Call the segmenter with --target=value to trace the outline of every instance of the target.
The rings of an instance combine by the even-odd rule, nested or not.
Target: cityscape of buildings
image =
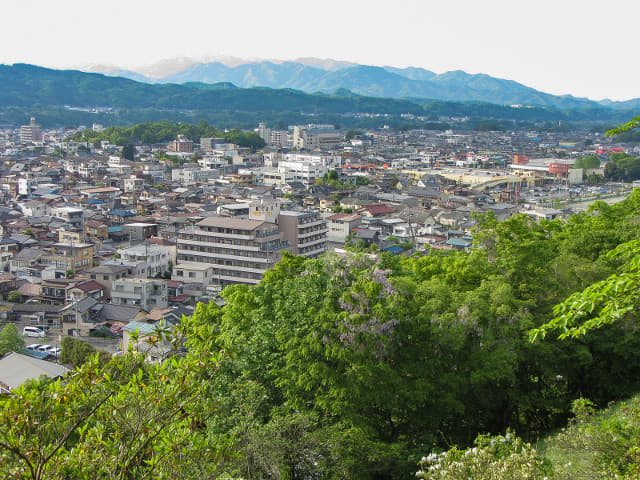
[[[348,255],[349,248],[367,248],[392,255],[428,254],[433,249],[469,249],[472,244],[476,214],[492,212],[499,220],[523,212],[538,220],[568,216],[596,198],[624,195],[629,187],[618,184],[584,185],[586,178],[603,174],[603,166],[612,151],[640,155],[639,147],[614,143],[610,138],[587,130],[568,132],[496,131],[476,132],[380,129],[348,132],[329,125],[298,125],[279,130],[261,124],[254,130],[267,144],[257,152],[216,138],[187,138],[181,134],[167,144],[135,145],[134,160],[125,160],[121,147],[108,143],[70,142],[69,137],[86,128],[49,130],[40,128],[33,117],[27,126],[0,131],[0,319],[23,326],[40,325],[56,337],[72,335],[86,338],[97,329],[108,329],[117,339],[129,325],[156,324],[189,315],[198,302],[224,302],[219,294],[227,284],[257,284],[285,253],[315,258],[323,254]],[[601,157],[603,164],[595,169],[572,168],[576,159],[591,155]],[[101,125],[89,127],[100,132]]]

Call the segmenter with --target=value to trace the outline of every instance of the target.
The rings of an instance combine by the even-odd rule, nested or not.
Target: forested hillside
[[[126,356],[101,366],[95,361],[83,366],[68,382],[36,384],[0,399],[0,439],[2,468],[18,478],[159,478],[399,479],[413,477],[423,456],[455,446],[470,447],[479,434],[509,434],[531,442],[568,422],[573,401],[583,396],[600,406],[640,391],[640,339],[635,309],[594,325],[587,334],[557,339],[574,327],[563,315],[581,305],[553,309],[573,294],[640,264],[635,241],[640,229],[640,190],[618,205],[597,204],[587,213],[573,216],[567,221],[535,221],[521,214],[501,223],[490,216],[480,218],[472,252],[440,252],[410,257],[364,252],[340,256],[328,254],[316,261],[287,255],[257,286],[238,285],[224,289],[225,307],[199,305],[193,318],[185,320],[180,334],[187,337],[188,352],[175,356],[164,366],[149,366]],[[603,315],[603,305],[595,305],[575,317],[581,322]],[[512,448],[527,455],[523,442],[496,437]],[[626,293],[630,305],[637,300],[637,294]],[[538,329],[537,341],[531,341],[531,329]],[[508,475],[483,478],[526,478]]]
[[[199,83],[150,85],[128,79],[70,70],[57,70],[24,64],[0,65],[0,125],[22,126],[34,114],[43,126],[48,127],[98,122],[107,125],[131,124],[148,121],[179,121],[195,123],[201,119],[222,126],[239,125],[252,127],[261,120],[285,128],[290,124],[319,123],[334,123],[365,128],[384,126],[429,128],[429,123],[439,122],[442,117],[467,117],[475,120],[488,118],[501,121],[501,127],[513,129],[526,122],[528,127],[537,122],[603,122],[617,124],[630,116],[628,112],[595,105],[591,108],[561,108],[565,100],[556,109],[550,106],[510,107],[511,102],[493,104],[474,98],[465,102],[435,101],[424,97],[398,98],[384,98],[360,95],[338,87],[324,93],[305,93],[299,90],[262,88],[235,88],[227,83],[210,85]]]

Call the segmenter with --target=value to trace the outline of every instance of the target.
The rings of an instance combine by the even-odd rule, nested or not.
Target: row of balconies
[[[298,239],[308,238],[313,236],[316,235],[322,235],[327,233],[329,229],[325,226],[321,228],[315,228],[309,231],[305,231],[304,233],[298,233]]]
[[[195,252],[199,254],[203,255],[208,258],[216,258],[232,260],[236,260],[245,261],[248,259],[259,262],[269,262],[270,260],[268,256],[264,254],[260,255],[240,255],[240,253],[246,253],[244,252],[235,252],[231,251],[228,253],[224,253],[212,252],[205,250],[200,250],[196,249],[192,250],[185,250],[179,249],[178,253],[187,255],[192,254]]]

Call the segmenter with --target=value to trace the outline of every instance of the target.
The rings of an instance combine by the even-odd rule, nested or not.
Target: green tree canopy
[[[18,352],[25,348],[24,338],[20,334],[15,324],[9,322],[0,332],[0,356],[4,355],[9,352]]]

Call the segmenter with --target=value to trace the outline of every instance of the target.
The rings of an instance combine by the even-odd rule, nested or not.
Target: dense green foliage
[[[607,179],[614,181],[632,182],[632,181],[640,179],[640,158],[631,156],[621,152],[619,153],[613,153],[605,166],[604,174]]]
[[[553,316],[553,305],[613,273],[619,264],[606,253],[637,235],[640,209],[640,192],[634,192],[628,200],[614,207],[598,202],[590,213],[574,216],[568,221],[535,221],[520,215],[500,223],[490,216],[482,219],[472,252],[439,254],[410,258],[382,255],[378,261],[363,254],[342,258],[329,255],[319,261],[287,256],[256,287],[236,286],[225,289],[226,307],[199,307],[196,317],[209,321],[234,349],[234,357],[223,365],[213,389],[229,412],[214,428],[217,433],[232,432],[240,457],[226,468],[240,476],[255,478],[302,478],[312,470],[321,478],[399,478],[412,470],[423,453],[452,444],[469,445],[481,431],[497,434],[509,428],[529,440],[566,422],[572,400],[584,394],[600,405],[640,390],[638,367],[640,338],[626,333],[635,327],[635,318],[616,323],[577,340],[559,341],[550,334],[542,341],[529,343],[529,330],[544,324]]]
[[[81,366],[95,355],[97,351],[92,345],[83,340],[71,337],[64,337],[61,342],[61,348],[60,359],[61,363],[77,367]],[[106,360],[106,353],[100,353],[103,364]]]
[[[428,480],[443,479],[451,480],[486,479],[504,480],[508,479],[567,480],[615,478],[622,480],[636,480],[640,474],[640,396],[635,396],[629,400],[620,402],[606,409],[599,411],[595,410],[592,402],[582,398],[576,400],[572,407],[573,417],[566,428],[537,442],[537,449],[511,433],[495,436],[480,435],[472,448],[461,450],[455,447],[439,454],[433,452],[421,459],[416,477]]]
[[[628,315],[591,330],[589,335],[559,340],[548,322],[558,313],[554,306],[615,274],[632,272],[635,264],[624,251],[639,234],[640,190],[618,205],[596,203],[590,211],[565,221],[535,221],[521,214],[499,223],[492,215],[480,217],[471,252],[433,252],[429,255],[410,257],[351,252],[345,256],[328,255],[316,260],[286,255],[258,286],[238,285],[224,289],[225,306],[200,304],[184,326],[189,348],[186,357],[147,367],[128,356],[113,359],[101,367],[93,360],[86,362],[68,383],[35,384],[2,401],[0,441],[11,447],[2,464],[28,478],[64,478],[64,473],[75,478],[192,478],[206,457],[205,479],[219,474],[252,479],[392,479],[412,476],[423,454],[472,445],[478,434],[500,435],[509,429],[528,442],[566,423],[574,399],[584,396],[601,406],[640,390],[640,342],[635,315]],[[462,473],[495,478],[502,467],[540,478],[544,471],[531,447],[517,440],[495,458],[488,436],[478,462]],[[43,415],[64,419],[49,434]],[[545,327],[546,336],[531,343],[528,332]],[[40,476],[28,474],[29,465],[43,465]],[[48,405],[43,397],[65,399],[71,399]],[[221,364],[221,344],[229,354]],[[224,446],[237,454],[222,456]],[[135,447],[123,448],[125,437]],[[25,402],[35,406],[22,413]],[[67,431],[73,432],[56,448]]]
[[[0,332],[0,356],[1,356],[9,352],[18,352],[25,348],[24,338],[20,334],[20,333],[14,323],[8,323]]]
[[[600,167],[600,159],[595,155],[589,155],[589,156],[577,158],[572,168],[577,168],[592,169]]]
[[[640,396],[637,395],[628,400],[620,402],[602,411],[595,410],[592,402],[585,399],[576,400],[572,409],[574,415],[568,427],[563,429],[557,434],[545,440],[541,453],[553,467],[553,473],[548,477],[554,480],[560,480],[614,478],[624,480],[634,480],[640,477]]]
[[[351,190],[359,186],[365,185],[369,184],[369,178],[365,176],[355,176],[355,183],[351,182],[345,182],[341,180],[340,176],[336,170],[332,170],[327,173],[321,178],[316,179],[316,185],[327,185],[333,190],[339,191],[346,190]]]
[[[127,147],[133,143],[152,144],[166,143],[177,138],[180,134],[197,143],[203,137],[223,138],[227,142],[233,143],[243,147],[249,147],[256,150],[265,146],[265,141],[254,132],[244,132],[238,129],[223,132],[217,130],[202,119],[198,124],[162,122],[147,122],[127,127],[110,127],[97,133],[91,129],[87,129],[74,135],[71,140],[80,141],[89,141],[93,143],[108,141],[113,144]]]
[[[186,322],[181,333],[166,340],[174,346],[175,355],[161,365],[145,365],[142,358],[131,354],[113,358],[102,367],[97,356],[93,356],[62,381],[41,380],[27,383],[10,394],[0,396],[0,470],[2,478],[21,479],[175,479],[216,478],[226,443],[225,437],[215,437],[206,428],[206,422],[217,411],[206,382],[215,373],[224,355],[212,334],[197,342],[204,350],[190,348],[188,354],[180,354],[180,339],[190,326]]]

